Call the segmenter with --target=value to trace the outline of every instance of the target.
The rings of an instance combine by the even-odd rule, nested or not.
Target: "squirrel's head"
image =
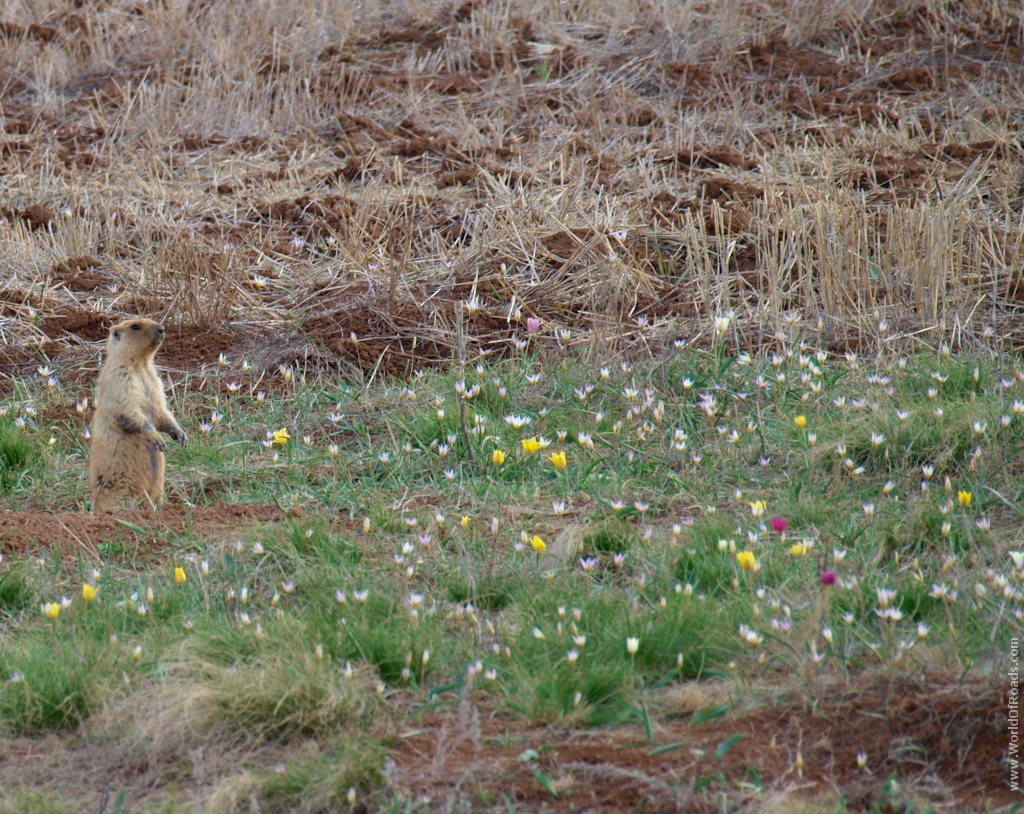
[[[124,321],[111,327],[108,339],[108,353],[112,355],[117,347],[130,347],[137,348],[140,355],[154,355],[164,339],[165,330],[162,324],[152,320],[143,318]]]

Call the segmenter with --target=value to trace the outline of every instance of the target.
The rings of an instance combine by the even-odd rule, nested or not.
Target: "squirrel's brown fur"
[[[90,460],[90,482],[94,511],[109,511],[118,499],[127,496],[144,498],[153,506],[163,498],[166,442],[159,433],[166,433],[183,446],[187,444],[187,437],[168,410],[162,383],[152,362],[164,336],[163,325],[148,319],[133,319],[113,326],[108,337],[106,360],[101,370],[96,389]]]

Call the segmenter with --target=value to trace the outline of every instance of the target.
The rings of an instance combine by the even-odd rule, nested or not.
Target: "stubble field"
[[[1024,12],[1011,0],[840,1],[343,3],[339,2],[0,2],[0,784],[0,812],[656,811],[839,812],[1013,811],[1021,796],[1011,785],[1010,652],[1022,629],[1024,474],[1024,216]],[[93,516],[85,477],[92,390],[108,326],[131,314],[163,319],[169,335],[158,358],[172,407],[193,443],[169,453],[167,505]]]

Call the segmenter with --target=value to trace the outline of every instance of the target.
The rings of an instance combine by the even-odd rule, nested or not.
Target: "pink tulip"
[[[785,531],[788,526],[788,519],[787,519],[776,516],[771,518],[771,524],[774,530],[780,534]]]
[[[527,329],[529,333],[534,333],[538,332],[541,328],[541,321],[537,318],[531,317],[527,317]]]
[[[825,570],[820,572],[820,578],[822,585],[827,586],[835,585],[836,579],[836,573],[831,570]]]

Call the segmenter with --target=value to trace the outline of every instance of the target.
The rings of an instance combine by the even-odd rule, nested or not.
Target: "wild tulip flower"
[[[58,618],[61,608],[61,604],[54,602],[52,603],[47,603],[42,606],[42,612],[47,618],[54,620]]]
[[[273,432],[273,443],[282,446],[286,446],[291,437],[286,428],[282,428]]]
[[[962,490],[958,492],[958,499],[959,505],[963,508],[967,508],[970,506],[972,499],[972,492]]]
[[[87,602],[93,601],[96,597],[98,593],[98,589],[89,583],[83,583],[82,592],[83,599]]]
[[[546,545],[542,538],[537,535],[531,536],[530,542],[531,546],[539,553],[546,551]]]
[[[736,557],[739,565],[743,570],[753,570],[756,564],[756,559],[753,553],[749,551],[742,551],[737,553]]]
[[[542,447],[540,442],[535,436],[534,438],[522,439],[521,443],[525,452],[532,455],[539,451]]]
[[[185,570],[179,566],[174,569],[174,579],[175,583],[180,585],[186,583],[187,577]]]
[[[801,414],[794,417],[794,424],[798,429],[802,430],[806,428],[807,424],[807,420],[805,416]]]
[[[502,466],[505,461],[506,457],[506,453],[499,449],[495,449],[492,453],[492,461],[494,465],[499,467]]]
[[[771,519],[772,528],[778,533],[784,532],[788,526],[788,519],[787,519],[776,516]]]
[[[627,650],[630,655],[634,655],[638,652],[639,644],[639,638],[635,637],[627,637],[626,644]]]
[[[831,586],[835,584],[836,580],[836,573],[831,570],[823,570],[819,575],[822,586]]]
[[[565,451],[561,451],[551,454],[549,458],[554,467],[560,471],[566,470],[567,464],[567,457]]]

